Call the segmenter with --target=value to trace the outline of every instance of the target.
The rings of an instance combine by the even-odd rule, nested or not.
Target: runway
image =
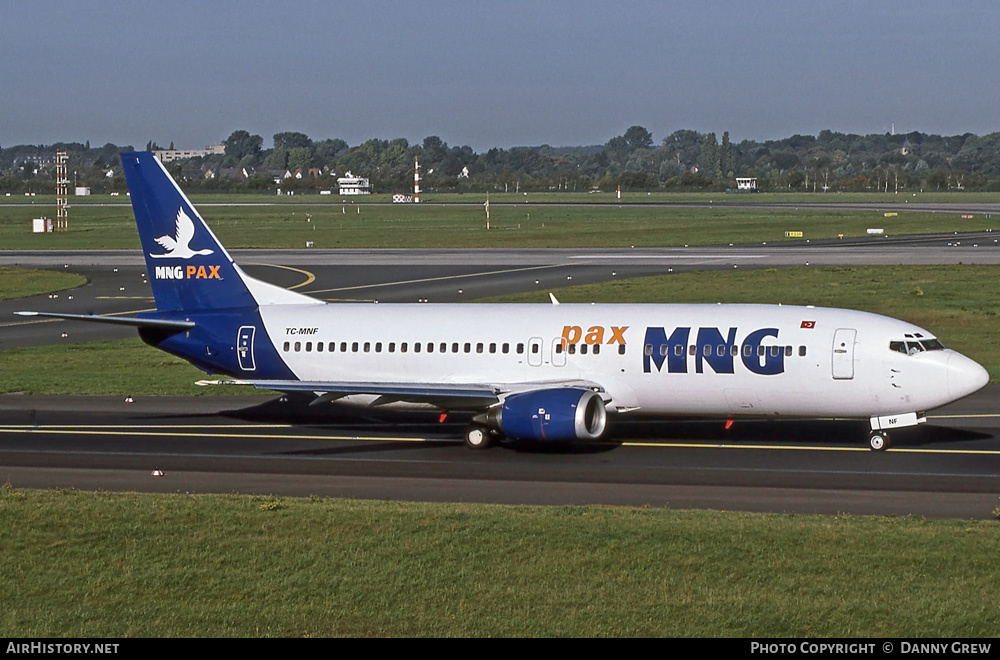
[[[328,414],[293,425],[295,403],[257,397],[149,398],[126,404],[119,398],[0,396],[0,480],[18,487],[136,490],[166,492],[233,492],[523,504],[614,504],[810,513],[886,514],[949,518],[992,518],[1000,490],[1000,388],[992,385],[975,396],[931,414],[927,425],[894,433],[894,449],[882,454],[867,451],[865,423],[837,421],[738,422],[729,432],[716,420],[622,421],[606,444],[572,448],[507,447],[484,452],[471,452],[459,443],[461,420],[347,419]],[[233,257],[255,276],[327,300],[430,302],[459,301],[515,291],[538,291],[540,303],[558,287],[611,279],[694,270],[828,265],[1000,263],[1000,248],[990,232],[975,234],[751,245],[624,250],[404,251],[235,251]],[[87,275],[88,285],[53,297],[0,302],[0,348],[134,336],[134,331],[90,324],[18,319],[13,310],[120,313],[152,308],[141,252],[18,253],[0,251],[0,265],[63,269]],[[164,477],[150,476],[155,467],[164,471]]]
[[[153,492],[205,492],[548,505],[590,504],[725,509],[798,513],[908,515],[939,518],[989,518],[1000,503],[1000,446],[996,414],[981,411],[996,410],[1000,386],[993,386],[930,417],[926,426],[896,432],[894,450],[878,454],[865,449],[866,424],[848,421],[738,422],[727,432],[719,420],[620,420],[605,443],[570,446],[505,446],[487,451],[470,451],[460,442],[461,420],[440,424],[433,418],[344,419],[332,411],[302,415],[296,403],[258,397],[138,397],[132,404],[115,397],[65,397],[0,396],[0,480],[18,487],[96,489]]]

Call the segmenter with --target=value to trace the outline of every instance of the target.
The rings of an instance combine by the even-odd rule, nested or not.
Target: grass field
[[[55,292],[78,287],[86,283],[86,278],[80,275],[69,273],[6,267],[0,267],[0,300],[9,300]]]
[[[317,248],[462,248],[668,246],[786,241],[785,231],[802,231],[805,239],[862,236],[872,227],[883,228],[888,235],[973,231],[1000,228],[1000,216],[977,215],[965,220],[957,213],[903,213],[887,219],[881,212],[819,209],[711,208],[657,207],[639,204],[619,205],[580,204],[575,206],[531,205],[504,205],[491,201],[489,231],[481,200],[466,197],[467,204],[429,205],[374,205],[368,201],[357,203],[320,202],[316,195],[276,204],[271,197],[264,206],[212,206],[211,196],[192,200],[226,248],[303,248],[308,240]],[[7,249],[136,249],[140,245],[131,210],[124,198],[114,198],[116,206],[74,204],[70,211],[70,231],[63,233],[31,234],[31,219],[50,207],[27,207],[0,204],[0,245]]]
[[[128,339],[0,350],[0,393],[22,392],[27,394],[140,395],[246,395],[260,392],[251,387],[199,387],[193,383],[208,376],[186,361],[146,345],[137,337]]]
[[[445,636],[672,637],[873,637],[892,638],[993,637],[1000,628],[1000,597],[995,587],[995,563],[1000,534],[998,523],[864,517],[771,515],[608,507],[522,507],[254,497],[20,491],[7,487],[0,494],[0,523],[4,532],[4,560],[0,565],[0,632],[6,637]]]

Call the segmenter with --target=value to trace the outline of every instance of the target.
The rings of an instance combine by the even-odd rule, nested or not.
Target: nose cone
[[[948,357],[947,368],[947,381],[949,393],[953,399],[959,399],[977,391],[986,385],[989,381],[989,374],[983,367],[974,361],[958,353],[953,353]]]

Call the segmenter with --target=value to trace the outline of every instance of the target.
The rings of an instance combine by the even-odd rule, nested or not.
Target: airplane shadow
[[[499,447],[518,452],[540,454],[595,454],[616,450],[625,443],[661,442],[674,443],[691,442],[733,445],[744,444],[805,444],[835,447],[852,446],[867,447],[869,424],[864,420],[737,420],[726,430],[724,419],[637,417],[614,419],[603,439],[593,442],[543,442],[503,441]],[[333,406],[310,406],[311,396],[288,395],[266,400],[250,406],[209,413],[171,415],[167,417],[233,419],[247,422],[285,424],[343,434],[384,433],[401,436],[420,436],[431,439],[420,443],[387,441],[362,447],[318,448],[287,453],[302,455],[316,455],[357,452],[412,450],[460,446],[464,427],[471,419],[471,414],[451,413],[443,423],[436,412],[404,412],[375,409],[357,409]],[[968,429],[924,424],[892,431],[893,446],[897,448],[955,444],[995,439],[996,435]]]
[[[610,438],[627,439],[631,441],[674,441],[717,442],[721,444],[749,444],[762,443],[794,444],[805,443],[824,446],[866,446],[870,429],[868,422],[856,420],[736,420],[729,429],[725,429],[725,421],[718,419],[641,418],[632,420],[619,420],[610,430]],[[890,432],[894,447],[908,447],[938,445],[994,439],[994,435],[974,430],[926,424],[897,429]]]

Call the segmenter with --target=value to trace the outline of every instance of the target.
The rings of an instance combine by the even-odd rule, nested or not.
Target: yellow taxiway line
[[[26,433],[31,434],[55,434],[104,435],[154,437],[260,439],[427,443],[441,440],[420,437],[289,434],[269,434],[202,431],[189,431],[185,429],[205,429],[205,425],[56,425],[46,426],[24,425],[0,425],[0,434]],[[778,450],[835,452],[872,452],[868,447],[840,447],[797,445],[744,444],[715,442],[643,442],[625,441],[613,445],[640,448]],[[910,448],[890,448],[887,453],[986,455],[1000,455],[1000,450]],[[295,425],[275,424],[252,425],[214,425],[210,429],[293,429]]]

